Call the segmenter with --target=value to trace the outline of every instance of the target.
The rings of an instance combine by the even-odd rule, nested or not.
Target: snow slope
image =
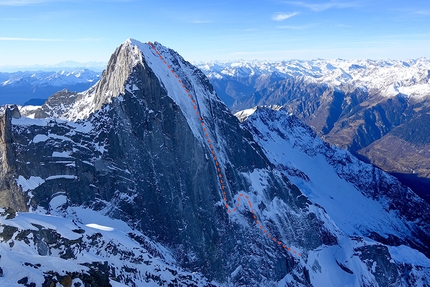
[[[371,232],[377,232],[384,236],[394,235],[403,239],[411,235],[410,226],[399,218],[399,214],[392,210],[386,196],[382,194],[370,194],[363,187],[369,187],[378,175],[380,181],[390,184],[398,183],[395,178],[371,166],[360,161],[349,153],[334,146],[330,147],[325,143],[307,126],[294,116],[288,116],[283,108],[277,111],[267,108],[258,108],[245,120],[245,126],[253,132],[256,140],[263,148],[270,160],[286,170],[292,182],[302,190],[310,200],[324,207],[328,214],[344,234],[365,236]],[[403,192],[408,194],[418,203],[425,202],[406,188]],[[361,178],[352,178],[359,173]]]
[[[91,276],[98,277],[93,271],[104,266],[105,262],[109,262],[111,278],[99,277],[96,283],[104,285],[110,284],[114,286],[167,286],[174,283],[183,285],[206,286],[210,283],[199,274],[186,272],[179,268],[168,250],[150,240],[142,234],[129,228],[124,222],[110,218],[92,210],[78,207],[67,207],[67,197],[61,194],[51,200],[51,215],[45,215],[38,213],[23,213],[11,214],[0,208],[0,224],[2,236],[0,243],[0,267],[2,271],[0,282],[2,286],[24,286],[21,284],[36,284],[28,286],[41,286],[50,280],[60,282],[63,287],[66,281],[71,282],[69,286],[95,286],[91,281]]]
[[[392,261],[401,264],[406,263],[411,265],[416,278],[412,280],[397,281],[398,286],[426,286],[428,282],[430,259],[417,250],[394,242],[390,244],[389,238],[403,238],[407,240],[415,235],[416,223],[429,235],[429,206],[410,190],[405,188],[396,196],[391,188],[399,183],[395,178],[353,157],[349,152],[328,146],[307,126],[296,117],[287,115],[284,109],[257,108],[235,114],[244,121],[244,127],[254,135],[254,139],[262,146],[268,158],[314,203],[327,213],[327,219],[317,211],[326,223],[333,221],[334,225],[327,224],[326,228],[331,229],[333,234],[338,234],[338,244],[334,246],[323,246],[310,252],[307,264],[311,269],[310,276],[315,286],[360,286],[364,284],[371,284],[372,273],[378,268],[388,270],[374,262],[370,273],[363,263],[363,257],[359,261],[356,251],[364,249],[362,255],[370,252],[388,252]],[[371,234],[377,234],[388,239],[386,246],[374,241]],[[396,202],[396,198],[406,197],[406,207]],[[421,247],[428,246],[429,238],[422,238]],[[400,210],[409,210],[412,216],[398,214]],[[375,180],[385,187],[383,189],[375,188]],[[288,276],[283,280],[294,280]],[[360,282],[356,280],[361,277],[364,281]],[[420,274],[419,270],[426,270]],[[383,286],[382,282],[377,283]]]

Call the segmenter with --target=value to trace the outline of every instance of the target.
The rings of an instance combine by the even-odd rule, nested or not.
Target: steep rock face
[[[19,211],[23,211],[27,210],[23,195],[20,189],[15,183],[16,171],[16,162],[15,151],[12,146],[13,138],[11,130],[11,122],[13,117],[18,118],[20,117],[19,110],[15,105],[10,107],[6,107],[1,113],[0,118],[0,158],[1,162],[0,171],[0,206],[12,208]]]

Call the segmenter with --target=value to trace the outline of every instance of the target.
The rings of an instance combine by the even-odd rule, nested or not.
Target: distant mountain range
[[[88,62],[64,61],[57,64],[49,65],[0,65],[0,72],[6,72],[10,73],[20,71],[47,71],[49,72],[54,71],[58,71],[62,70],[69,71],[83,69],[87,69],[95,71],[100,72],[104,70],[106,66],[106,62],[94,62],[96,61]]]
[[[388,97],[400,94],[410,97],[417,98],[427,97],[430,93],[429,79],[430,75],[430,60],[423,58],[405,61],[387,60],[345,60],[341,59],[327,60],[313,60],[307,61],[295,60],[275,62],[255,61],[223,62],[210,62],[197,65],[222,92],[221,96],[234,112],[243,109],[251,94],[264,89],[276,82],[287,79],[303,79],[306,83],[323,84],[337,87],[348,85],[366,90],[378,92],[382,95]]]
[[[198,66],[207,75],[217,91],[218,95],[224,100],[233,112],[258,106],[282,106],[290,113],[297,116],[313,128],[322,138],[330,143],[347,149],[364,159],[395,175],[429,201],[430,199],[430,62],[426,57],[413,60],[403,61],[343,60],[339,59],[329,60],[266,62],[217,62],[202,64]]]
[[[86,69],[79,69],[75,70],[63,70],[55,72],[49,71],[31,71],[8,73],[0,73],[0,105],[7,104],[11,104],[28,105],[26,104],[41,105],[50,96],[59,90],[66,89],[73,91],[84,91],[93,85],[99,80],[101,73]]]

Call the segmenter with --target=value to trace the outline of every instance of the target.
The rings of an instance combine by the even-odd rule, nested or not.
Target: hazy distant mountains
[[[0,65],[0,72],[6,72],[10,73],[20,71],[59,71],[63,70],[68,71],[84,69],[94,70],[92,71],[100,72],[104,70],[106,66],[107,62],[98,62],[94,61],[88,62],[64,61],[59,63],[51,65]]]
[[[234,112],[256,106],[269,105],[281,106],[314,128],[317,133],[330,143],[345,148],[369,160],[376,165],[396,175],[422,195],[426,196],[430,186],[430,60],[423,58],[405,61],[341,60],[288,61],[278,62],[238,62],[208,63],[199,65],[209,78],[220,96]]]
[[[31,71],[7,73],[0,73],[0,105],[8,104],[12,104],[26,105],[24,104],[41,105],[50,96],[59,90],[66,89],[73,91],[84,91],[96,83],[100,77],[101,73],[86,69],[79,69],[75,70],[63,70],[55,72],[49,71]]]

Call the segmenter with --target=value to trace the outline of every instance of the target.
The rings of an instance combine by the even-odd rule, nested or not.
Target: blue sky
[[[114,49],[128,38],[134,38],[143,42],[156,41],[176,50],[188,60],[193,61],[252,59],[265,60],[332,58],[408,59],[422,57],[430,58],[430,5],[428,0],[355,0],[324,1],[238,0],[196,1],[94,0],[0,0],[0,65],[30,65],[37,64],[48,65],[69,60],[82,62],[95,61],[107,62]]]

